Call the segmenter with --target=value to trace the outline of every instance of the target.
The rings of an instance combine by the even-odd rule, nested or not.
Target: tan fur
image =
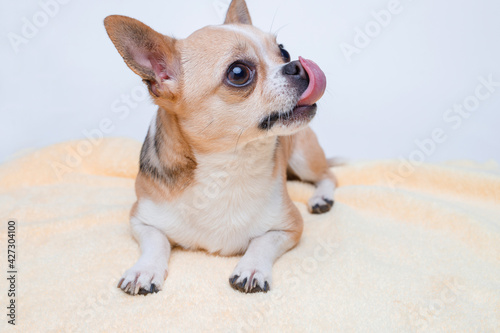
[[[248,10],[247,6],[244,0],[236,0],[232,1],[228,10],[225,20],[224,24],[231,24],[240,23],[247,24],[251,25],[252,23]]]
[[[309,126],[305,129],[295,134],[292,139],[293,145],[291,151],[300,151],[303,155],[306,163],[301,169],[293,170],[301,180],[314,183],[325,177],[330,178],[336,186],[336,179],[329,169],[329,164],[315,134]],[[308,171],[306,175],[304,169]]]

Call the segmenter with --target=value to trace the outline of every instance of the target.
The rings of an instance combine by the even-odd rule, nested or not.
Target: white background
[[[474,95],[480,76],[500,82],[500,0],[400,0],[400,14],[393,15],[390,23],[379,32],[373,30],[371,43],[348,61],[339,47],[344,42],[353,45],[357,27],[363,29],[374,20],[371,12],[386,9],[391,1],[385,0],[276,0],[247,0],[254,24],[264,30],[279,31],[278,40],[286,46],[294,59],[301,55],[317,62],[327,75],[328,83],[327,92],[320,102],[318,114],[312,125],[328,155],[357,160],[416,157],[420,149],[414,141],[430,138],[434,129],[441,128],[447,139],[423,155],[426,161],[468,159],[483,162],[493,159],[500,163],[500,86],[454,129],[443,117],[448,109]],[[26,21],[44,23],[41,3],[54,1],[1,1],[0,18],[0,161],[4,161],[16,151],[30,149],[66,140],[84,137],[83,132],[96,129],[103,118],[110,118],[114,127],[109,136],[125,136],[143,140],[155,108],[148,99],[127,107],[129,115],[122,120],[111,105],[124,106],[123,95],[129,95],[142,84],[140,78],[128,69],[108,38],[102,23],[107,14],[120,14],[137,18],[160,32],[182,38],[204,25],[221,23],[228,0],[148,1],[115,0],[99,1],[67,0],[48,21],[14,50],[8,37],[14,34],[21,36]]]

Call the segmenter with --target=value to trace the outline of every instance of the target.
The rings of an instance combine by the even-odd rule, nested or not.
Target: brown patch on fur
[[[289,228],[284,230],[290,234],[291,239],[294,243],[294,247],[298,243],[301,237],[303,230],[303,225],[304,225],[302,216],[296,206],[295,207],[287,192],[287,194],[283,196],[285,209],[286,209],[288,214],[290,223],[289,224]],[[286,185],[284,190],[286,191]]]
[[[189,186],[194,177],[194,171],[197,165],[196,160],[192,151],[191,147],[187,141],[182,130],[176,115],[161,109],[158,111],[157,128],[155,140],[155,144],[157,148],[158,155],[163,165],[168,166],[175,176],[174,184],[180,191]]]
[[[145,198],[151,199],[155,202],[160,203],[166,201],[170,201],[174,199],[174,197],[170,191],[170,190],[165,184],[154,181],[152,178],[147,176],[143,173],[139,172],[136,179],[135,188],[136,195],[138,199]]]
[[[292,153],[295,146],[295,142],[296,134],[294,135],[286,136],[282,136],[278,138],[280,144],[283,150],[284,156],[285,161],[288,161]]]
[[[137,182],[141,182],[139,188],[142,188],[142,183],[146,183],[156,189],[159,193],[148,192],[144,189],[148,194],[156,197],[160,196],[169,199],[181,192],[193,182],[194,176],[194,171],[197,165],[195,158],[190,146],[185,139],[178,122],[177,116],[160,108],[157,113],[155,134],[153,138],[149,132],[141,151],[140,170]]]
[[[283,167],[279,163],[284,164],[284,170],[287,170],[287,162],[291,155],[293,147],[293,135],[291,136],[284,136],[278,137],[277,144],[277,150],[275,154],[275,163],[273,171],[273,176],[276,176],[280,167]],[[281,158],[280,158],[278,154],[281,154]],[[286,175],[285,179],[286,180]]]

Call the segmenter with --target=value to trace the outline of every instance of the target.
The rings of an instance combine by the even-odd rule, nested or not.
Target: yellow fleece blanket
[[[140,143],[132,140],[113,138],[98,142],[76,141],[54,145],[22,156],[0,165],[0,190],[2,274],[0,285],[2,315],[0,331],[49,332],[201,332],[205,331],[228,332],[496,332],[500,332],[500,169],[494,163],[480,165],[469,162],[440,165],[426,164],[415,166],[399,161],[381,161],[350,164],[334,168],[339,181],[333,211],[323,215],[309,215],[305,205],[313,190],[311,185],[294,182],[288,184],[290,195],[304,216],[305,228],[300,244],[278,260],[273,269],[273,289],[267,294],[242,294],[230,288],[228,278],[239,258],[210,255],[204,252],[173,250],[164,290],[154,295],[131,297],[115,287],[119,278],[139,258],[139,247],[131,236],[128,218],[130,208],[135,199],[134,180],[137,172]],[[16,271],[15,282],[16,326],[8,324],[9,289],[7,252],[9,219],[15,219]]]

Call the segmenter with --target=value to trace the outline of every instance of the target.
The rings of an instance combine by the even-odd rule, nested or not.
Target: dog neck
[[[195,156],[198,163],[198,169],[218,171],[225,171],[236,178],[244,178],[248,180],[248,178],[265,178],[270,175],[275,173],[272,171],[275,169],[277,148],[277,137],[268,137],[256,140],[241,145],[236,148],[225,151],[212,153],[203,153],[195,152]]]
[[[221,151],[211,153],[198,149],[195,144],[190,144],[187,136],[183,131],[178,118],[175,114],[159,108],[156,116],[151,123],[146,139],[142,147],[140,161],[140,172],[157,182],[164,185],[172,192],[182,191],[195,181],[196,170],[201,168],[206,169],[221,170],[244,171],[245,178],[264,177],[271,169],[273,176],[276,171],[278,138],[274,136],[269,136]],[[239,174],[231,172],[230,174]]]

